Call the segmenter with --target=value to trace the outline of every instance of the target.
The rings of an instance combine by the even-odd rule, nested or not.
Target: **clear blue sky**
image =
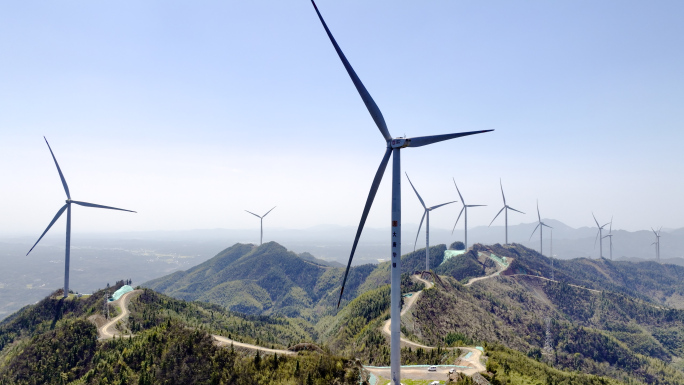
[[[42,135],[48,136],[75,199],[138,210],[138,215],[75,207],[74,228],[78,231],[112,231],[258,227],[258,220],[241,210],[264,212],[278,204],[268,220],[270,226],[302,228],[319,224],[356,225],[385,144],[331,46],[309,1],[8,1],[0,3],[0,209],[0,234],[39,234],[66,199]],[[402,164],[429,205],[457,199],[451,178],[455,177],[468,203],[491,205],[470,215],[471,225],[487,225],[501,205],[498,181],[502,176],[509,204],[529,215],[511,215],[511,223],[534,222],[535,199],[539,198],[542,214],[576,227],[592,225],[591,211],[606,223],[613,214],[616,228],[634,230],[655,226],[684,227],[684,151],[684,2],[678,1],[440,1],[420,2],[319,0],[318,5],[334,35],[382,111],[393,136],[417,136],[494,128],[496,132],[403,151]],[[367,225],[385,227],[389,220],[389,176],[387,172]],[[404,221],[418,223],[422,211],[408,183],[404,183]],[[452,228],[460,203],[431,216],[433,226]]]

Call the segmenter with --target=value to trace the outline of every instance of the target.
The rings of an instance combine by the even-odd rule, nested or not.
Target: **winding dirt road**
[[[106,339],[113,338],[115,335],[122,334],[116,330],[116,324],[129,314],[128,308],[128,304],[133,295],[141,294],[142,290],[133,290],[122,295],[118,300],[110,302],[109,305],[118,305],[121,310],[121,314],[112,319],[99,328],[98,329],[99,339]]]
[[[121,314],[117,316],[98,328],[99,339],[110,339],[117,335],[122,335],[116,328],[116,326],[119,321],[127,319],[129,314],[128,305],[133,296],[142,292],[142,290],[136,290],[123,294],[118,300],[110,302],[110,305],[118,306],[121,310]],[[212,335],[213,338],[219,346],[228,346],[232,344],[237,347],[269,353],[276,353],[282,355],[296,355],[297,353],[292,351],[275,349],[271,349],[255,345],[240,342],[218,335]]]
[[[262,352],[284,355],[296,355],[297,353],[289,350],[271,349],[259,346],[244,343],[232,340],[228,338],[222,336],[216,335],[212,335],[213,339],[217,342],[217,345],[222,346],[228,346],[232,343],[235,347],[239,347]]]
[[[439,380],[443,379],[447,376],[450,369],[472,376],[474,373],[486,371],[486,367],[479,361],[483,353],[478,349],[470,347],[453,347],[445,349],[458,349],[470,353],[459,359],[457,364],[453,366],[438,366],[436,371],[430,372],[424,367],[420,367],[402,366],[402,377],[419,380]],[[417,301],[421,295],[422,291],[412,293],[410,297],[405,297],[404,306],[400,312],[400,316],[404,316],[413,306]],[[411,341],[407,339],[402,335],[400,339],[402,347],[410,347],[414,349],[421,348],[425,350],[430,350],[435,348]],[[390,368],[380,367],[365,367],[372,373],[386,378],[390,378]],[[415,275],[410,278],[425,284],[425,290],[435,287],[433,283],[423,279],[418,275]],[[382,331],[388,338],[391,334],[390,330],[391,318],[384,323]],[[494,276],[500,272],[496,273],[483,278],[488,278]]]

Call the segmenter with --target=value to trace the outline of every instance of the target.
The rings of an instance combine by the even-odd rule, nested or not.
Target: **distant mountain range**
[[[201,229],[184,231],[158,231],[103,234],[74,234],[72,241],[72,285],[75,290],[87,293],[102,287],[102,283],[131,278],[135,283],[145,281],[202,263],[232,244],[256,242],[258,235],[258,229]],[[0,238],[0,319],[27,304],[36,302],[60,285],[63,278],[64,239],[62,235],[48,234],[29,257],[24,256],[35,240],[35,236]],[[310,255],[331,265],[346,265],[356,228],[352,226],[320,225],[305,229],[265,228],[265,239],[279,242],[301,256]],[[560,259],[587,257],[598,258],[598,246],[594,247],[596,229],[588,227],[576,229],[552,219],[543,220],[553,227],[553,254]],[[613,232],[614,257],[617,260],[641,261],[654,259],[653,234],[647,230],[632,232],[617,230]],[[365,228],[354,261],[354,265],[373,263],[388,259],[387,229]],[[662,262],[684,265],[684,229],[663,229],[661,241]],[[469,228],[469,241],[475,243],[492,244],[503,242],[503,226]],[[539,246],[538,235],[529,240],[535,223],[509,226],[509,240],[537,250]],[[460,223],[454,235],[447,229],[431,228],[431,244],[448,244],[464,238]],[[403,227],[404,253],[412,250],[417,224],[406,223]],[[549,256],[551,231],[544,231],[544,254]],[[608,239],[604,243],[604,257],[609,257]]]

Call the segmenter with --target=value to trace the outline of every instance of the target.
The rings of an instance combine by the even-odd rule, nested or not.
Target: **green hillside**
[[[294,321],[263,316],[249,316],[232,312],[216,305],[177,300],[146,289],[132,300],[129,307],[131,314],[123,326],[125,335],[133,333],[136,337],[99,341],[97,330],[92,317],[98,317],[104,292],[100,290],[89,297],[64,299],[47,298],[34,305],[28,306],[0,324],[0,384],[194,384],[358,384],[360,368],[354,361],[322,352],[301,352],[293,356],[262,354],[215,345],[210,334],[223,334],[239,341],[277,348],[311,340],[309,334]]]
[[[257,247],[249,244],[237,244],[221,252],[209,260],[184,272],[178,272],[144,283],[144,286],[177,298],[214,303],[242,313],[270,315],[278,314],[293,318],[303,318],[314,323],[322,316],[334,314],[345,268],[324,265],[306,255],[305,259],[273,241]],[[364,265],[352,267],[348,276],[343,299],[344,304],[363,293],[389,283],[389,262],[378,265]],[[402,273],[425,269],[425,250],[421,249],[402,257]],[[431,269],[441,265],[446,245],[431,246]]]

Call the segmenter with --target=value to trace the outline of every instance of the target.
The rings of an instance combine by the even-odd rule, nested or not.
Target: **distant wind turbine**
[[[71,226],[71,203],[82,206],[105,209],[118,210],[136,213],[134,211],[85,202],[72,200],[70,194],[68,186],[56,159],[46,138],[44,137],[46,143],[49,149],[57,169],[67,197],[66,204],[60,208],[55,216],[37,241],[26,255],[30,253],[40,241],[43,237],[64,212],[66,209],[67,213],[66,234],[65,259],[64,292],[63,295],[64,298],[68,297],[69,289],[70,248]]]
[[[501,179],[500,178],[500,183],[502,195],[503,200],[504,204],[503,208],[498,212],[492,221],[491,221],[489,227],[493,223],[496,218],[501,214],[501,212],[505,210],[505,244],[508,245],[508,209],[518,212],[522,214],[526,214],[522,212],[511,207],[507,205],[502,185]]]
[[[602,238],[603,240],[602,232],[603,228],[609,223],[604,224],[603,226],[599,225],[599,224],[596,218],[592,212],[592,215],[598,228],[597,237],[596,235],[595,243],[595,247],[597,239],[599,241],[600,253],[600,258],[603,258],[602,253]]]
[[[609,231],[609,235],[608,233],[605,237],[604,235],[603,238],[609,238],[610,256],[611,261],[613,259],[612,250],[612,223],[613,219],[611,216],[611,221],[608,223],[610,224]]]
[[[372,183],[355,237],[347,266],[345,272],[338,302],[338,309],[342,297],[344,288],[356,247],[388,162],[391,154],[393,158],[392,181],[391,247],[391,336],[390,340],[391,344],[390,360],[391,364],[390,379],[393,385],[400,385],[400,367],[401,363],[400,350],[400,327],[401,293],[400,283],[401,277],[401,176],[400,149],[410,147],[419,147],[459,137],[487,132],[493,130],[477,131],[411,138],[400,137],[392,138],[380,110],[350,64],[328,28],[313,0],[311,1],[323,27],[341,61],[386,143],[386,150]],[[351,138],[353,146],[355,139]]]
[[[660,239],[661,235],[660,235],[662,227],[656,232],[652,227],[652,230],[654,234],[656,237],[656,242],[654,242],[656,250],[656,257],[657,261],[660,261]]]
[[[261,228],[260,237],[260,245],[262,245],[263,241],[263,218],[275,208],[278,206],[275,206],[266,213],[261,216],[247,210],[244,210],[247,212],[259,218],[260,218],[260,224]]]
[[[459,214],[452,230],[452,236],[456,226],[462,214],[465,212],[464,221],[464,231],[465,235],[464,237],[464,241],[465,251],[468,247],[467,234],[467,228],[468,220],[467,222],[468,214],[468,207],[482,207],[487,205],[466,205],[464,200],[456,184],[455,179],[452,178],[453,180],[459,196],[463,205],[462,209]]]
[[[538,220],[538,224],[534,229],[530,237],[530,241],[538,227],[540,231],[540,254],[544,255],[543,254],[543,227],[547,227],[551,229],[552,229],[552,227],[542,222],[541,219],[538,204],[538,200],[537,202]]]
[[[445,203],[430,207],[426,207],[425,203],[413,185],[407,173],[406,174],[407,178],[409,181],[420,202],[424,209],[424,213],[421,220],[416,237],[414,244],[414,252],[416,247],[417,243],[418,236],[422,226],[423,222],[427,216],[426,227],[426,266],[425,271],[430,271],[429,265],[430,257],[429,241],[430,217],[430,211],[434,210],[441,207],[457,201],[453,201]]]

